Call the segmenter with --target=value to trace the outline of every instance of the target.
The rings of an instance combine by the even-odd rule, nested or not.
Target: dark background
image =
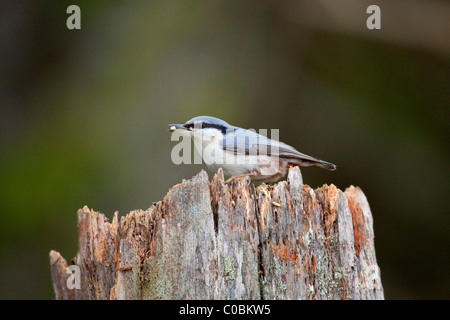
[[[196,115],[212,115],[242,127],[260,129],[280,129],[280,138],[303,152],[337,164],[338,170],[331,172],[315,167],[302,169],[304,182],[315,188],[325,183],[344,189],[352,184],[361,187],[369,200],[374,218],[376,250],[386,299],[450,299],[449,147],[450,2],[434,0],[369,1],[301,0],[104,1],[87,1],[2,0],[0,4],[0,212],[0,299],[53,299],[48,254],[51,249],[59,250],[69,261],[77,252],[76,210],[86,205],[111,217],[116,209],[123,215],[134,209],[145,209],[163,197],[171,186],[196,174],[202,165],[173,165],[169,156],[174,145],[167,130],[167,123],[182,123]],[[66,7],[75,3],[81,7],[81,30],[68,30]],[[368,30],[366,9],[372,3],[381,7],[381,30]]]

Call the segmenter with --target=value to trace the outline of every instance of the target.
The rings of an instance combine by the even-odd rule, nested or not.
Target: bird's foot
[[[231,177],[227,180],[224,182],[227,184],[229,184],[240,178],[245,177],[247,178],[247,183],[246,187],[248,187],[249,186],[251,182],[251,177],[249,176],[253,176],[256,175],[256,172],[252,172],[248,174],[235,175]]]

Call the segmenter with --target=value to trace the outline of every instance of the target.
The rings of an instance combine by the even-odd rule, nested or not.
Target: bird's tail
[[[307,157],[309,158],[289,159],[288,165],[291,166],[301,166],[303,167],[315,165],[320,167],[331,171],[336,170],[337,166],[333,164],[322,160],[311,157]]]
[[[319,161],[315,163],[318,166],[325,169],[333,171],[334,170],[336,170],[337,166],[333,164],[322,160],[319,160]]]

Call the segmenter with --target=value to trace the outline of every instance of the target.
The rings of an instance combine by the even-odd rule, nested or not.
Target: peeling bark
[[[344,193],[333,185],[325,185],[315,190],[303,184],[300,169],[291,168],[287,180],[274,185],[248,186],[246,178],[225,185],[221,170],[210,183],[204,170],[191,179],[174,186],[163,199],[145,211],[136,210],[121,218],[115,213],[112,222],[108,222],[104,215],[85,207],[78,211],[78,252],[73,262],[79,269],[81,289],[69,289],[66,284],[70,275],[66,261],[57,251],[50,251],[51,274],[56,299],[384,299],[374,247],[373,220],[367,200],[360,188],[351,186]]]

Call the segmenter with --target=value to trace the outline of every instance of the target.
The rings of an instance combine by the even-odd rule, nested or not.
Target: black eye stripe
[[[225,127],[221,125],[205,123],[203,123],[202,126],[202,128],[214,128],[219,130],[224,134],[226,134],[226,127]]]
[[[219,130],[224,134],[226,134],[226,127],[221,125],[208,123],[206,122],[201,122],[201,125],[202,129],[209,128],[214,128]],[[199,127],[200,125],[200,123],[195,124],[193,123],[189,123],[184,125],[185,128],[190,128]]]

